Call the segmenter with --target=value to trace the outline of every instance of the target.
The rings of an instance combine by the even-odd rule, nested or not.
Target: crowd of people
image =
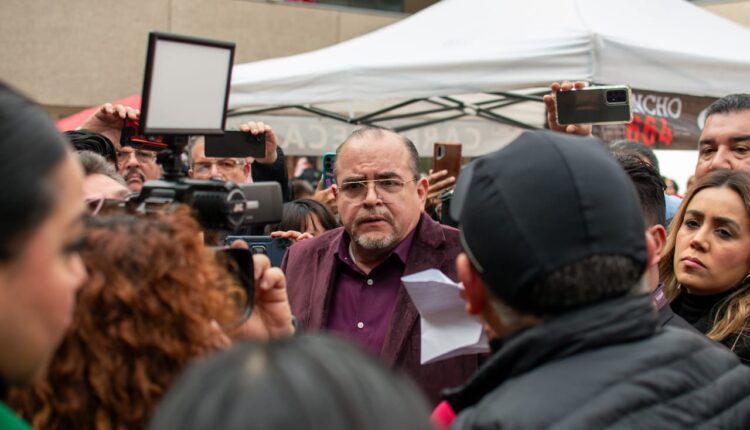
[[[228,249],[252,268],[252,283],[244,282],[223,251],[207,244],[209,236],[188,206],[175,204],[144,214],[127,204],[128,197],[162,175],[156,152],[120,143],[124,120],[139,118],[138,110],[106,103],[77,130],[60,134],[43,110],[26,97],[0,83],[0,173],[5,179],[0,218],[0,429],[329,429],[750,428],[750,188],[750,94],[735,94],[719,99],[707,109],[693,183],[681,194],[669,191],[651,148],[631,141],[603,142],[592,136],[592,126],[557,124],[554,92],[580,90],[584,83],[552,83],[552,94],[545,97],[550,131],[527,131],[504,148],[474,160],[455,179],[442,172],[419,172],[419,154],[410,139],[382,127],[366,126],[355,131],[338,146],[334,166],[335,186],[325,188],[307,163],[290,180],[283,154],[271,125],[248,121],[239,130],[266,138],[264,157],[206,157],[204,137],[192,136],[183,161],[187,177],[236,183],[278,181],[285,201],[280,222],[265,227],[265,234],[291,241],[278,268],[239,240]],[[490,342],[489,352],[460,354],[423,364],[423,323],[401,277],[434,268],[461,284],[467,314],[479,320]]]

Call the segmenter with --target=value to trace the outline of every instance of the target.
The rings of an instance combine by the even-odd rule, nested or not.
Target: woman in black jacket
[[[750,364],[750,340],[747,336],[746,330],[750,312],[750,172],[724,170],[715,172],[702,179],[685,198],[671,225],[666,247],[667,253],[662,260],[661,272],[665,282],[664,290],[674,311],[710,338],[723,344],[735,352],[745,364]]]

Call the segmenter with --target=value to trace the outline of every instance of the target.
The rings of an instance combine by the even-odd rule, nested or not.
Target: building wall
[[[750,27],[750,1],[743,0],[739,1],[719,1],[698,3],[699,5],[712,12],[718,15],[748,27]]]
[[[148,32],[154,30],[233,41],[236,45],[235,63],[241,63],[304,52],[332,45],[395,22],[406,15],[370,11],[243,0],[67,0],[1,0],[0,7],[3,24],[0,28],[0,78],[23,91],[47,107],[54,113],[65,114],[85,106],[89,106],[139,93],[141,88]]]
[[[152,30],[172,32],[233,41],[237,44],[235,62],[240,63],[300,53],[329,46],[388,25],[407,15],[327,6],[282,3],[272,0],[45,0],[0,0],[0,11],[3,21],[0,30],[0,78],[25,92],[44,105],[57,117],[69,114],[81,108],[140,93],[148,32]],[[734,1],[695,2],[717,14],[750,27],[750,0]],[[417,11],[432,4],[436,0],[404,0],[407,13]]]

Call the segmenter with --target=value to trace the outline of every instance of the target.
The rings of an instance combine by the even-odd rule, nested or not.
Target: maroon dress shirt
[[[354,341],[378,356],[381,352],[401,284],[401,279],[417,227],[400,242],[382,263],[366,274],[353,261],[349,251],[349,247],[351,240],[348,234],[341,235],[335,254],[338,268],[338,275],[335,281],[330,315],[327,325],[328,329]]]
[[[327,328],[332,320],[334,291],[340,268],[339,260],[336,256],[345,230],[339,227],[314,238],[296,243],[287,250],[281,266],[287,277],[287,287],[290,305],[301,326],[304,330],[316,331]],[[418,311],[409,297],[406,289],[400,286],[390,317],[390,324],[378,357],[384,364],[405,370],[419,385],[435,406],[440,400],[442,389],[463,385],[479,367],[482,358],[478,355],[459,356],[424,365],[420,364],[421,348],[421,331]],[[461,249],[458,229],[438,224],[423,213],[413,238],[403,274],[407,275],[436,267],[453,280],[457,279],[455,260]],[[383,321],[389,319],[384,310],[380,314]],[[340,248],[347,252],[344,256],[348,256],[348,248]]]

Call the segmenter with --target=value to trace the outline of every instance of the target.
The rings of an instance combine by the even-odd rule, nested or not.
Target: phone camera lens
[[[607,102],[614,103],[621,103],[627,101],[627,94],[625,90],[615,90],[607,92],[606,97]]]

